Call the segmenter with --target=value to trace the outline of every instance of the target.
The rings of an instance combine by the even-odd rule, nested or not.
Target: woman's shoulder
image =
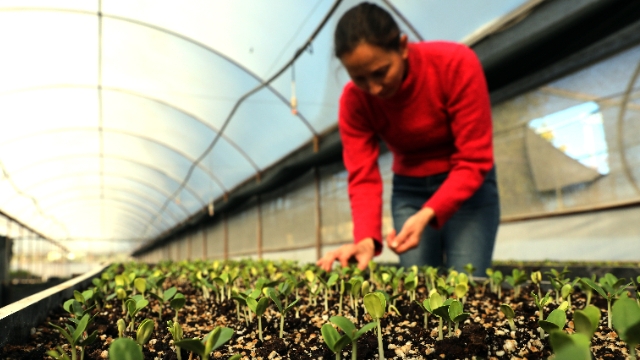
[[[409,44],[410,49],[424,56],[432,56],[446,58],[465,56],[475,53],[467,45],[451,41],[422,41],[420,42],[413,42]]]

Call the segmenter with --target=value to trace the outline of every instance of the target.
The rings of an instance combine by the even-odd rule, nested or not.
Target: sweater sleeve
[[[378,165],[379,145],[378,138],[366,119],[365,111],[362,105],[362,99],[357,96],[354,89],[347,86],[344,91],[340,100],[339,117],[338,123],[343,149],[343,161],[348,173],[348,190],[354,227],[353,232],[355,244],[369,237],[375,239],[376,249],[375,256],[380,254],[382,247],[381,222],[382,212],[382,181]]]
[[[466,46],[460,46],[447,68],[443,82],[443,88],[450,125],[454,140],[454,151],[450,158],[451,164],[451,169],[447,178],[438,190],[423,206],[433,208],[436,216],[432,225],[437,228],[442,227],[451,216],[458,210],[465,200],[471,197],[482,184],[486,174],[493,166],[492,131],[491,109],[487,85],[481,65],[474,52]]]

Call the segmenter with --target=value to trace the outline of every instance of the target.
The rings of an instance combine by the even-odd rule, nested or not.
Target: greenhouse
[[[371,0],[369,5],[391,16],[399,28],[400,52],[361,38],[346,53],[339,50],[339,31],[354,9],[368,5],[356,0],[210,0],[0,0],[0,325],[0,359],[552,359],[635,359],[640,339],[640,2],[633,0]],[[386,76],[400,63],[399,93],[429,61],[414,62],[419,44],[466,50],[478,65],[482,91],[465,99],[485,105],[491,126],[485,126],[490,166],[473,180],[483,152],[461,141],[467,129],[452,120],[443,130],[451,141],[443,187],[457,180],[479,185],[494,172],[499,210],[487,257],[490,264],[457,265],[445,243],[438,264],[415,263],[392,241],[406,235],[398,217],[401,181],[418,161],[410,149],[413,140],[438,143],[437,129],[399,135],[378,127],[366,144],[371,165],[354,162],[355,135],[370,124],[350,127],[348,115],[387,119],[370,84],[361,105],[344,99],[364,88],[357,74],[365,65],[349,61],[366,45],[392,59]],[[407,103],[394,115],[428,107],[447,119],[457,119],[454,90],[467,91],[466,74],[473,65],[458,69],[454,60],[429,73],[424,82],[442,89],[442,109],[435,105],[441,93]],[[420,205],[432,213],[421,229],[446,229],[448,205]],[[370,257],[337,258],[350,246],[369,244]],[[366,211],[382,236],[366,233],[359,212]],[[378,181],[377,193],[357,190]],[[431,179],[441,171],[426,170],[419,175]],[[380,176],[364,178],[365,167]],[[475,229],[473,240],[485,236]],[[374,193],[382,203],[369,202]]]

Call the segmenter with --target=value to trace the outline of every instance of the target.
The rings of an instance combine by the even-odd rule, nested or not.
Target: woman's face
[[[406,35],[402,35],[400,39],[400,48],[397,50],[386,50],[380,47],[363,42],[358,45],[353,51],[340,57],[341,61],[353,82],[360,89],[374,96],[384,99],[390,98],[398,91],[404,78],[406,66],[407,52],[407,39]]]

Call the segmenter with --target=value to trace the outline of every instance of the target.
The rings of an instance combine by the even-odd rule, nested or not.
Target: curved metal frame
[[[91,176],[99,176],[113,178],[126,179],[155,191],[166,198],[170,198],[170,192],[165,192],[163,188],[156,186],[150,182],[142,181],[136,178],[116,173],[104,173],[100,174],[92,171],[90,172],[87,171],[83,172],[67,173],[64,175],[42,180],[24,188],[24,191],[29,191],[46,184],[49,184],[56,181],[74,177]],[[190,214],[188,210],[180,203],[175,203],[182,211],[185,215],[189,216]]]
[[[144,167],[154,171],[158,173],[162,176],[175,182],[179,184],[181,183],[180,181],[166,173],[160,168],[148,165],[141,162],[136,161],[132,159],[118,156],[108,155],[103,155],[104,158],[109,159],[114,159],[118,160],[132,163],[136,165]],[[13,171],[12,174],[16,175],[15,174],[34,167],[38,166],[43,163],[62,160],[78,158],[95,158],[98,156],[87,154],[75,154],[73,155],[66,155],[38,162],[33,163]],[[195,198],[203,207],[207,204],[191,187],[185,186],[185,190]]]

